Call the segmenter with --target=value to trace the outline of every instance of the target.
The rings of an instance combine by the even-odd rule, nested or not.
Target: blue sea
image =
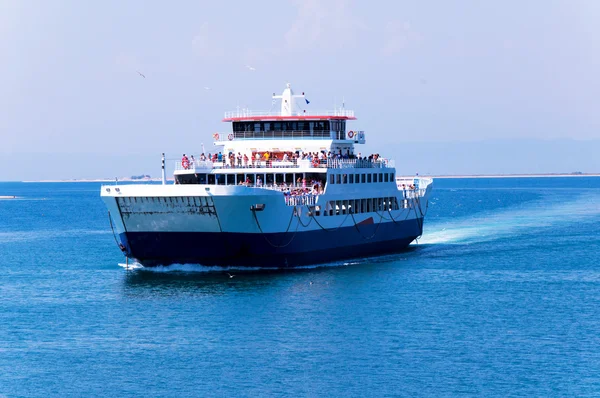
[[[291,271],[247,272],[218,269],[192,265],[128,270],[111,232],[107,213],[99,197],[99,183],[0,183],[0,195],[18,195],[21,199],[0,201],[0,396],[14,397],[83,396],[151,396],[172,397],[205,396],[410,396],[600,396],[600,178],[561,178],[437,179],[429,207],[423,237],[404,253],[377,258],[366,258]]]

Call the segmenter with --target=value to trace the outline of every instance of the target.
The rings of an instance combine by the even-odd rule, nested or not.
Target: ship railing
[[[322,187],[312,189],[301,183],[279,184],[253,184],[243,183],[244,186],[255,188],[266,189],[279,191],[284,193],[285,203],[290,206],[303,205],[315,205],[316,199],[318,195],[323,193]]]
[[[174,170],[209,171],[213,169],[246,169],[269,168],[309,168],[332,169],[372,168],[392,168],[396,166],[394,160],[384,159],[379,159],[375,160],[361,159],[323,159],[317,160],[301,159],[282,161],[284,160],[252,160],[244,161],[240,164],[236,159],[233,163],[228,159],[220,161],[201,160],[189,161],[187,163],[180,161],[175,161]]]
[[[316,202],[317,195],[309,194],[303,195],[295,195],[297,196],[289,195],[285,195],[285,203],[289,206],[297,206],[301,205],[314,206]]]
[[[414,198],[423,197],[425,194],[429,185],[434,181],[430,178],[417,177],[411,178],[403,178],[401,177],[396,179],[397,187],[402,192],[404,199],[410,199]]]
[[[336,137],[342,133],[331,132],[330,130],[324,131],[294,130],[292,131],[248,131],[220,132],[214,133],[212,137],[215,142],[224,143],[232,141],[245,140],[264,140],[281,139],[304,140],[323,140],[344,139]]]
[[[288,116],[307,116],[348,117],[354,117],[354,111],[345,109],[327,110],[320,110],[312,111],[314,110],[300,112],[284,113],[278,111],[266,110],[268,111],[260,110],[256,111],[247,109],[242,109],[234,111],[229,111],[224,113],[224,117],[227,119],[231,118],[254,117],[258,117],[271,116],[275,117]]]

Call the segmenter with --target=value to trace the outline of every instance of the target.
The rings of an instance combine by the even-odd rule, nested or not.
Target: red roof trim
[[[318,116],[312,115],[314,116],[259,116],[243,117],[239,117],[225,118],[221,120],[224,122],[251,121],[270,121],[293,120],[356,120],[356,117],[344,116]]]

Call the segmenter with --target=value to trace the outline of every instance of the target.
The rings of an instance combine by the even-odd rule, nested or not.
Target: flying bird
[[[141,77],[146,78],[146,76],[139,71],[136,71]]]
[[[251,71],[255,71],[256,69],[253,67],[249,65],[245,65],[245,67]]]
[[[230,279],[236,276],[237,275],[233,275],[229,273],[226,274],[228,275]]]
[[[207,91],[213,90],[209,87],[205,87],[203,88]]]

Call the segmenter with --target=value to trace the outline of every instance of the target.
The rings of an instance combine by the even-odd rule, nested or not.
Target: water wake
[[[600,214],[600,196],[596,194],[585,194],[578,197],[563,196],[559,198],[546,197],[542,200],[529,203],[521,208],[500,211],[488,214],[481,214],[431,225],[425,224],[425,230],[423,236],[418,243],[423,244],[454,244],[483,242],[497,239],[512,235],[520,231],[531,229],[553,227],[570,223],[598,222]]]
[[[182,264],[160,265],[150,267],[146,267],[139,262],[123,263],[117,264],[121,267],[130,270],[158,273],[167,273],[171,272],[188,273],[211,273],[234,272],[251,272],[262,271],[266,272],[273,271],[308,270],[313,269],[337,267],[343,267],[358,264],[365,260],[355,260],[353,261],[343,261],[311,265],[297,266],[292,268],[286,267],[252,267],[230,266],[207,266],[199,264]]]

